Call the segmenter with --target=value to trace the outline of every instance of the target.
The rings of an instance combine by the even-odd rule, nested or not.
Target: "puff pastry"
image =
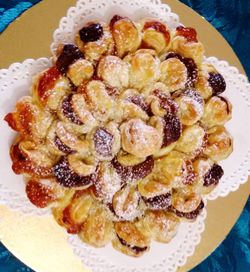
[[[104,247],[110,242],[115,249],[129,256],[138,257],[150,250],[151,240],[167,243],[175,236],[182,221],[191,221],[197,218],[204,208],[203,195],[210,193],[218,184],[224,173],[218,162],[228,157],[233,149],[233,139],[224,126],[232,115],[232,105],[223,93],[226,89],[226,81],[217,69],[204,61],[204,48],[194,29],[180,26],[175,29],[156,19],[148,18],[135,22],[127,17],[115,15],[109,23],[94,21],[89,22],[81,27],[76,34],[75,43],[63,44],[59,45],[51,67],[35,76],[32,83],[31,94],[20,99],[13,110],[5,116],[5,120],[18,134],[10,149],[13,172],[24,175],[26,182],[26,193],[31,203],[40,208],[50,207],[56,221],[70,233],[78,235],[83,242],[95,247]]]

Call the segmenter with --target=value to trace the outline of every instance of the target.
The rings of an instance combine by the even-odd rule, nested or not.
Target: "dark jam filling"
[[[98,128],[95,133],[93,138],[96,152],[100,155],[105,156],[103,157],[108,157],[112,155],[112,149],[114,141],[114,138],[112,134],[108,132],[105,128]]]
[[[62,109],[64,116],[65,116],[73,123],[77,125],[83,125],[83,122],[82,122],[74,111],[72,104],[72,98],[73,94],[72,94],[68,96],[68,97],[63,100],[62,105]]]
[[[138,254],[147,250],[148,248],[149,247],[144,247],[132,246],[129,244],[124,240],[117,235],[118,240],[119,240],[122,245],[127,247],[132,250],[135,254]]]
[[[172,99],[170,97],[163,93],[159,90],[154,90],[153,93],[159,100],[160,105],[163,109],[167,111],[167,113],[173,114],[177,114],[178,112],[178,104]]]
[[[93,42],[98,40],[102,37],[104,32],[103,33],[103,28],[101,24],[97,23],[94,23],[82,28],[79,32],[80,37],[82,41],[86,43],[89,42]]]
[[[165,147],[176,141],[180,138],[182,131],[182,127],[181,123],[179,119],[176,115],[170,114],[168,114],[164,116],[164,129],[163,142],[162,147]]]
[[[217,185],[222,176],[223,176],[224,172],[221,166],[216,164],[214,164],[210,170],[206,173],[204,177],[204,181],[203,185],[207,187],[211,185]]]
[[[222,75],[218,73],[209,73],[209,77],[208,80],[209,84],[213,91],[213,95],[218,95],[222,93],[226,90],[226,83]]]
[[[150,105],[146,103],[145,99],[141,96],[138,95],[137,97],[136,95],[134,96],[128,97],[128,101],[132,102],[133,103],[139,107],[148,114],[151,115],[152,113],[150,107]]]
[[[144,196],[143,199],[147,206],[149,206],[149,208],[156,210],[164,210],[170,207],[172,202],[172,197],[171,193],[167,193],[162,195],[161,195],[150,198],[146,198]]]
[[[61,53],[58,58],[56,62],[56,66],[59,71],[63,74],[65,74],[67,71],[70,65],[79,59],[84,58],[83,54],[82,53],[78,47],[72,44],[65,44],[63,48]]]
[[[189,87],[194,86],[195,82],[196,83],[198,76],[198,70],[197,66],[194,61],[193,59],[189,58],[185,58],[178,54],[174,52],[169,52],[165,58],[165,60],[172,58],[176,58],[180,60],[186,67],[187,71],[187,75],[188,79],[186,85],[186,87]]]
[[[59,161],[59,162],[54,165],[52,170],[55,177],[58,183],[65,187],[71,188],[72,187],[76,187],[89,185],[93,183],[95,179],[95,174],[94,174],[87,176],[81,176],[74,172],[70,167],[68,161],[66,157],[62,157]]]
[[[154,165],[154,160],[150,155],[145,161],[139,164],[132,166],[125,166],[119,163],[117,159],[115,157],[112,161],[112,164],[118,174],[121,178],[123,182],[127,182],[128,181],[141,179],[145,177],[151,173],[153,169]]]
[[[201,212],[204,207],[204,203],[202,200],[199,205],[194,211],[187,213],[181,212],[176,209],[172,206],[171,207],[169,210],[172,212],[173,212],[179,217],[183,217],[190,220],[194,219],[198,218],[197,217]]]
[[[66,154],[69,154],[74,152],[74,150],[73,150],[62,142],[58,136],[56,135],[54,139],[54,143],[58,149],[62,152]]]

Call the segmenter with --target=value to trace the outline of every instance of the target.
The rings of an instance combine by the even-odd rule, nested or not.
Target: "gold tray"
[[[83,268],[80,260],[73,255],[71,247],[67,244],[65,230],[59,226],[57,224],[52,217],[26,217],[10,210],[6,207],[0,205],[0,238],[3,244],[18,258],[37,272],[82,272],[87,270]],[[9,26],[0,36],[0,68],[7,68],[12,62],[21,62],[27,58],[37,58],[46,56],[50,56],[49,46],[52,40],[53,31],[57,28],[61,17],[65,16],[67,9],[71,6],[75,5],[75,0],[44,0],[26,12],[18,19]],[[206,228],[202,236],[201,242],[196,248],[194,255],[189,258],[185,266],[179,269],[179,271],[187,271],[193,268],[209,255],[222,241],[226,236],[235,223],[241,212],[248,198],[250,190],[250,181],[240,187],[238,191],[231,194],[225,198],[220,198],[214,201],[210,201],[207,206],[208,215],[205,222]],[[179,15],[182,23],[188,26],[192,26],[196,28],[200,39],[205,45],[207,56],[215,56],[221,59],[225,59],[232,65],[237,67],[241,73],[245,73],[237,57],[232,49],[220,34],[203,18],[191,9],[176,0],[164,1],[169,4],[173,11]]]

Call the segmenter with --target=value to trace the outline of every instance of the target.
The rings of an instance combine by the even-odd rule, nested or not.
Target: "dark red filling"
[[[56,137],[54,139],[54,143],[60,151],[66,154],[69,154],[74,152],[74,150],[73,150],[62,142],[58,136],[56,134]]]
[[[147,113],[147,114],[152,115],[151,108],[150,110],[150,105],[146,103],[145,99],[141,96],[137,95],[139,96],[134,95],[136,96],[127,97],[129,98],[127,100],[133,103],[139,107]]]
[[[78,47],[72,44],[68,44],[64,45],[63,49],[56,62],[56,66],[59,71],[63,74],[65,74],[67,71],[70,65],[79,59],[84,58],[83,54],[82,53]]]
[[[149,247],[144,247],[132,246],[129,244],[124,240],[117,235],[118,238],[121,244],[127,247],[133,251],[134,251],[135,254],[138,254],[147,250],[148,248]]]
[[[150,209],[159,210],[164,210],[170,207],[172,202],[172,197],[171,193],[168,193],[160,195],[150,198],[147,198],[143,197],[143,199],[146,204]]]
[[[194,61],[193,59],[189,58],[185,58],[178,54],[174,52],[169,52],[171,53],[168,53],[165,59],[176,58],[180,60],[186,66],[188,79],[186,85],[186,87],[190,87],[195,85],[194,84],[197,82],[198,74],[198,70],[197,66]]]
[[[119,21],[125,18],[126,17],[122,17],[118,15],[114,15],[110,22],[110,28],[113,28],[114,24],[118,21]]]
[[[68,161],[66,157],[62,157],[59,161],[59,162],[54,165],[52,170],[55,177],[58,183],[65,187],[71,188],[72,187],[76,187],[89,185],[93,183],[97,175],[93,174],[88,176],[81,176],[74,172],[70,167]]]
[[[176,141],[180,138],[182,131],[182,127],[181,123],[179,119],[176,115],[172,114],[168,114],[164,116],[164,129],[163,142],[162,147],[165,147]]]
[[[120,176],[123,181],[124,182],[141,179],[145,177],[151,173],[154,166],[154,160],[150,155],[145,161],[139,164],[132,166],[125,166],[119,163],[116,157],[112,160],[112,164],[116,171]]]
[[[217,164],[213,164],[212,168],[206,173],[204,177],[204,181],[203,185],[207,187],[211,185],[217,185],[222,176],[223,176],[224,172],[221,166]]]
[[[98,23],[94,23],[82,28],[79,32],[80,37],[82,41],[86,43],[89,42],[93,42],[99,40],[103,35],[103,27]]]
[[[153,94],[159,99],[160,106],[168,112],[168,113],[173,114],[177,114],[178,112],[178,105],[175,101],[165,94],[163,93],[159,90],[154,90]]]
[[[171,206],[169,210],[174,213],[179,217],[185,217],[185,218],[190,220],[194,219],[198,218],[197,217],[201,212],[204,207],[204,203],[202,200],[199,205],[194,211],[187,213],[181,212],[176,209],[172,206]]]
[[[74,111],[72,104],[72,98],[73,94],[71,94],[63,100],[62,105],[62,110],[64,115],[73,123],[77,125],[83,125],[83,123],[78,116]]]
[[[112,148],[114,140],[114,138],[112,134],[108,132],[105,128],[98,128],[95,133],[93,138],[96,152],[101,155],[105,157],[108,157],[112,155]]]
[[[209,73],[209,77],[208,80],[209,84],[211,87],[213,91],[213,95],[218,95],[222,93],[226,90],[226,83],[223,76],[221,74],[217,73]]]

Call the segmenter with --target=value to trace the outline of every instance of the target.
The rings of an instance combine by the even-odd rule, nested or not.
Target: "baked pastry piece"
[[[201,95],[204,99],[207,99],[213,95],[218,95],[222,93],[226,90],[226,83],[224,78],[215,68],[212,64],[207,63],[203,63],[200,68],[199,72],[198,73],[198,78],[196,83],[195,86],[197,90]]]
[[[232,115],[232,106],[229,100],[221,96],[214,96],[209,99],[205,105],[204,111],[204,115],[202,117],[201,121],[205,126],[209,128],[215,126],[223,125],[231,119]]]
[[[116,235],[112,242],[114,248],[129,256],[138,257],[145,253],[145,252],[149,250],[150,242],[150,241],[149,237],[145,235],[141,229],[142,227],[142,222],[138,221],[138,222],[131,223],[133,222],[117,222],[114,227],[115,229]]]
[[[231,136],[224,126],[217,126],[212,128],[207,131],[208,137],[208,139],[206,147],[204,151],[204,154],[215,161],[218,161],[226,159],[232,152],[233,150],[233,141]]]
[[[18,134],[10,149],[13,172],[24,175],[26,184],[26,193],[31,203],[40,208],[51,207],[55,220],[71,234],[77,234],[82,241],[94,247],[103,247],[111,242],[115,249],[130,256],[140,257],[150,249],[151,240],[166,243],[170,242],[177,232],[179,224],[184,220],[195,220],[204,208],[203,196],[215,189],[224,173],[218,162],[232,153],[232,138],[224,126],[232,114],[232,107],[228,99],[220,94],[226,90],[226,83],[222,75],[211,65],[203,62],[204,49],[194,29],[180,26],[173,30],[156,19],[143,19],[137,23],[126,17],[115,15],[108,24],[103,22],[93,21],[86,24],[76,33],[75,44],[65,44],[59,45],[51,67],[34,77],[30,96],[25,96],[18,101],[14,110],[5,116],[5,120]]]
[[[170,42],[171,38],[170,31],[166,25],[159,21],[154,19],[143,19],[145,20],[141,20],[139,24],[141,29],[142,35],[142,47],[145,48],[154,49],[157,53],[158,54],[162,54],[167,51],[171,43]]]
[[[178,217],[170,213],[163,211],[155,210],[157,211],[147,211],[143,222],[143,226],[144,226],[146,231],[148,234],[152,239],[162,243],[166,243],[170,242],[172,238],[176,235],[180,221]]]
[[[114,50],[114,43],[110,29],[110,27],[106,24],[102,22],[89,22],[89,23],[85,25],[82,29],[80,29],[76,36],[76,43],[77,45],[83,53],[86,59],[92,61],[97,61],[99,60],[101,56],[111,54]]]
[[[113,37],[115,45],[115,48],[119,57],[124,57],[126,54],[135,52],[139,47],[141,43],[141,34],[135,22],[131,21],[130,19],[126,17],[122,17],[118,15],[116,15],[111,19],[110,26]]]

